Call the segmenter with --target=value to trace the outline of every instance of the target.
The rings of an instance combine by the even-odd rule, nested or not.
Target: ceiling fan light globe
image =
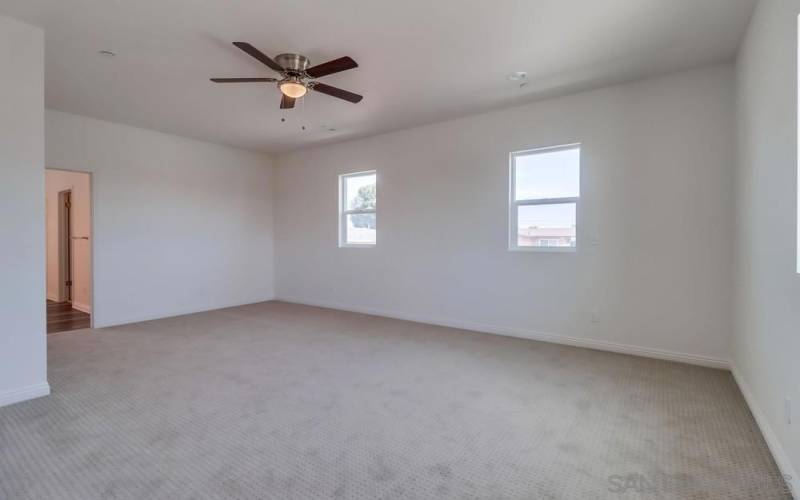
[[[306,86],[301,83],[289,81],[280,84],[280,89],[282,93],[288,97],[294,98],[296,99],[302,97],[306,94],[308,90]]]

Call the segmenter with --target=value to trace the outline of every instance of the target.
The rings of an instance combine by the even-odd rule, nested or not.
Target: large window
[[[574,251],[577,247],[577,217],[580,192],[580,146],[575,144],[512,153],[510,160],[509,249],[514,250],[555,251]]]
[[[343,247],[370,247],[376,245],[376,224],[377,220],[376,207],[377,196],[376,171],[369,171],[342,175],[339,178],[339,245]]]

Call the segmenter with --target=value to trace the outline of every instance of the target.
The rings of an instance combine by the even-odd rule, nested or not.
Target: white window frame
[[[377,242],[377,227],[376,230],[376,239],[375,243],[349,243],[347,240],[347,215],[356,214],[376,214],[376,225],[377,223],[377,174],[376,170],[370,170],[339,175],[339,215],[338,219],[339,247],[344,248],[372,248],[376,246]],[[347,179],[357,177],[368,176],[375,175],[376,179],[376,209],[348,209],[346,205],[347,200],[345,199]]]
[[[560,244],[560,240],[556,238],[543,238],[539,240],[539,247],[556,247],[559,242]],[[556,245],[551,245],[552,241],[556,243]]]
[[[508,247],[509,251],[532,252],[553,252],[572,253],[577,252],[581,239],[578,235],[579,221],[581,164],[583,160],[579,160],[578,173],[578,196],[572,197],[516,200],[516,158],[541,153],[577,149],[581,152],[581,143],[572,143],[562,145],[537,148],[513,152],[509,156],[509,234]],[[576,205],[576,245],[567,247],[537,246],[518,246],[518,207],[522,206],[541,205],[572,204]]]

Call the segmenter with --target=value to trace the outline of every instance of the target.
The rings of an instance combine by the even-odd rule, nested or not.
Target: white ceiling
[[[279,152],[431,122],[559,94],[733,59],[756,0],[187,0],[0,0],[0,13],[43,27],[46,33],[46,104],[50,108],[260,151]],[[274,84],[212,84],[208,77],[275,76],[271,71],[231,45],[232,41],[248,41],[272,57],[282,52],[304,53],[316,64],[348,54],[361,66],[320,80],[366,96],[356,105],[313,92],[293,111],[278,110],[280,95]],[[505,77],[513,71],[527,71],[530,83],[523,89]],[[118,53],[113,59],[97,54],[101,49]]]

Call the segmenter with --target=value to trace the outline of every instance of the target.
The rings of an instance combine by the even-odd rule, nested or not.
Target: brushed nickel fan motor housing
[[[302,74],[310,65],[310,60],[305,56],[297,54],[280,54],[275,57],[275,62],[285,69],[288,72],[290,72]]]

